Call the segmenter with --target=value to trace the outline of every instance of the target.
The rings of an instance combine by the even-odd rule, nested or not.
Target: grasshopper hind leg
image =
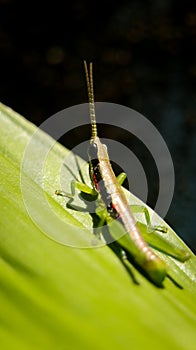
[[[134,274],[132,270],[133,266],[130,264],[129,259],[125,250],[121,247],[119,247],[118,250],[118,252],[116,252],[117,255],[124,267],[127,272],[131,278],[134,284],[139,285],[139,283]],[[113,249],[112,247],[111,249]]]
[[[132,212],[135,213],[140,213],[144,214],[146,222],[147,225],[146,225],[149,232],[156,231],[164,233],[167,233],[167,228],[164,226],[159,226],[152,225],[149,212],[147,208],[145,206],[135,205],[131,205],[130,207]]]
[[[114,242],[108,243],[108,246],[115,254],[116,255],[123,266],[125,270],[126,270],[132,281],[135,285],[139,285],[140,284],[136,278],[134,273],[133,271],[133,267],[132,263],[131,263],[126,251],[117,241],[112,241]],[[104,238],[106,241],[108,239],[108,235],[107,238],[105,236]],[[109,232],[108,234],[110,235]],[[111,237],[110,240],[111,242]]]

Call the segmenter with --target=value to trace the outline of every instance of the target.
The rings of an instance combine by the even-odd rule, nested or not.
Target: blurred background
[[[192,249],[196,253],[195,205],[196,189],[195,182],[196,164],[195,160],[196,142],[195,91],[196,63],[194,54],[196,27],[196,10],[194,1],[160,0],[139,0],[103,1],[75,0],[63,3],[59,1],[51,2],[0,0],[0,100],[27,118],[38,126],[51,115],[70,106],[87,102],[86,86],[84,78],[83,59],[94,61],[94,74],[96,101],[111,102],[121,104],[136,110],[149,119],[161,133],[171,153],[174,164],[176,177],[174,198],[166,218],[168,222]],[[122,131],[111,130],[106,130],[103,136],[113,138],[132,147],[144,167],[149,183],[148,203],[152,208],[155,203],[158,185],[156,167],[147,151],[135,140]],[[88,128],[82,132],[74,130],[72,135],[61,140],[68,148],[78,144],[82,140],[90,138]]]

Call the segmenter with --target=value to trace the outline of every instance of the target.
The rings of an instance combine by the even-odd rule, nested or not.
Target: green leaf
[[[65,157],[70,156],[70,168],[74,174],[76,170],[75,159],[68,151],[50,137],[10,109],[0,104],[0,187],[1,191],[0,204],[1,211],[0,230],[0,338],[1,350],[22,349],[70,349],[98,349],[102,350],[115,349],[127,350],[132,349],[183,349],[190,350],[195,348],[196,305],[195,301],[196,291],[195,281],[196,269],[196,260],[192,252],[190,259],[183,264],[159,252],[169,265],[169,273],[184,289],[179,288],[168,278],[164,281],[164,289],[157,288],[138,272],[135,268],[131,267],[139,285],[135,284],[115,254],[106,246],[98,247],[94,249],[78,248],[88,246],[92,238],[92,224],[91,217],[86,211],[78,212],[67,208],[65,199],[54,195],[56,189],[62,188],[70,193],[71,173],[62,167]],[[166,239],[188,249],[170,228]],[[160,218],[155,215],[155,224],[160,223]],[[61,184],[59,175],[66,173]],[[139,201],[130,195],[134,203]],[[77,204],[84,204],[78,199]],[[44,161],[40,156],[45,155]]]

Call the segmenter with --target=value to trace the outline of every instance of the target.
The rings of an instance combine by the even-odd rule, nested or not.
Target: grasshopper
[[[162,286],[162,283],[168,274],[166,263],[152,250],[148,243],[152,244],[157,231],[166,232],[166,227],[156,226],[152,226],[148,210],[145,206],[129,205],[123,190],[121,186],[126,178],[126,173],[121,173],[117,178],[115,175],[111,165],[106,145],[102,143],[97,133],[97,127],[95,111],[92,62],[88,67],[86,61],[84,61],[85,74],[87,86],[91,125],[91,138],[88,152],[89,156],[89,175],[91,180],[92,188],[84,183],[77,181],[72,182],[72,196],[74,192],[74,187],[78,189],[81,193],[89,195],[96,200],[96,214],[99,219],[98,227],[102,227],[106,224],[109,229],[109,233],[118,246],[118,254],[123,262],[128,259],[129,254],[132,258],[132,260],[139,269],[153,283],[158,286]],[[164,251],[178,260],[182,262],[186,261],[190,256],[188,252],[182,249],[176,247],[159,236],[159,240],[158,249]],[[141,212],[145,214],[146,225],[140,223],[136,223],[134,216],[134,212]],[[62,196],[71,196],[57,190],[55,193]]]

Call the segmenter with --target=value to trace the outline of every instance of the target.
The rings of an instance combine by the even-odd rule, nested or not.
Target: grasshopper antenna
[[[90,64],[89,69],[88,71],[87,63],[88,62],[84,61],[84,66],[86,78],[87,88],[88,92],[89,106],[90,111],[91,129],[92,134],[91,137],[91,142],[93,142],[97,136],[97,127],[96,122],[95,107],[94,98],[93,79],[93,66],[91,61]]]

